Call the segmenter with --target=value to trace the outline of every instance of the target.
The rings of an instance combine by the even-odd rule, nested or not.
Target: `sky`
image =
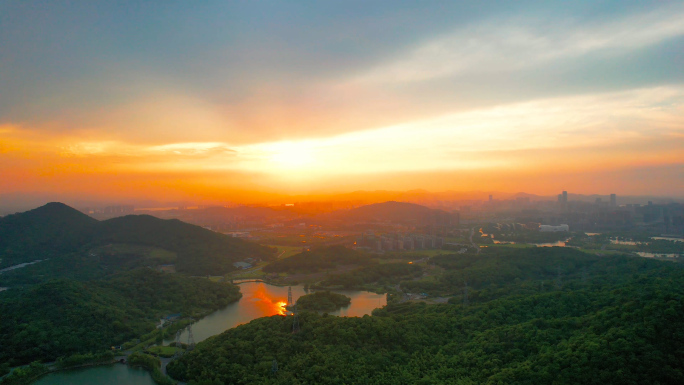
[[[684,196],[684,1],[651,1],[307,1],[41,1],[7,0],[0,2],[0,197],[39,193],[113,200],[127,198],[249,201],[272,194],[323,194],[361,190],[500,191],[554,195],[563,190],[579,193]]]

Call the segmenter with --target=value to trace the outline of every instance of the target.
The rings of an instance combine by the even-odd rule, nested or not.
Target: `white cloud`
[[[510,71],[599,52],[603,54],[627,51],[657,43],[669,38],[684,35],[684,5],[677,4],[644,14],[631,15],[620,20],[589,23],[581,23],[574,19],[558,20],[520,19],[492,20],[465,27],[448,34],[426,42],[394,59],[358,76],[355,80],[365,82],[408,82],[421,81],[469,72]]]

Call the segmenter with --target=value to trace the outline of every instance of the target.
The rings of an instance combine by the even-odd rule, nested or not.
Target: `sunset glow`
[[[286,299],[276,298],[268,291],[266,286],[262,284],[258,286],[251,299],[254,300],[261,313],[268,315],[287,315],[287,311],[285,307],[287,304]]]
[[[68,198],[137,199],[256,202],[268,196],[333,194],[359,190],[407,190],[411,189],[553,193],[565,189],[580,193],[654,194],[677,197],[684,193],[684,88],[681,75],[684,32],[684,6],[668,1],[655,6],[626,8],[612,14],[589,17],[581,6],[564,4],[533,9],[520,4],[504,12],[478,13],[466,18],[458,7],[422,13],[410,40],[390,20],[401,15],[390,6],[383,11],[388,40],[373,36],[373,23],[336,20],[333,11],[321,6],[313,35],[303,37],[295,26],[308,21],[293,13],[289,22],[276,25],[250,19],[259,5],[241,6],[214,3],[212,12],[181,7],[165,9],[171,15],[196,14],[179,26],[150,25],[168,34],[169,42],[146,44],[144,30],[136,48],[115,36],[133,20],[101,33],[113,36],[104,58],[95,60],[87,49],[90,40],[84,33],[62,52],[50,52],[43,62],[60,64],[40,83],[22,69],[53,40],[74,35],[74,28],[98,30],[85,15],[96,9],[103,15],[122,11],[105,1],[75,11],[76,22],[65,23],[66,8],[55,5],[32,11],[3,5],[1,11],[45,20],[35,32],[19,17],[9,19],[3,28],[15,31],[0,51],[13,56],[0,73],[0,179],[0,194],[22,194],[48,191]],[[230,19],[235,12],[243,16],[235,23],[260,23],[258,29],[283,39],[277,44],[251,32],[229,40],[221,23],[202,22],[200,27],[190,20]],[[327,25],[368,34],[365,45],[339,38],[341,32]],[[47,40],[17,51],[34,33]],[[448,23],[436,22],[442,12],[460,15]],[[177,34],[175,30],[204,30],[202,35]],[[175,64],[161,66],[159,56]],[[187,52],[176,52],[178,40]],[[71,70],[77,63],[84,71]],[[146,53],[153,47],[158,56]]]

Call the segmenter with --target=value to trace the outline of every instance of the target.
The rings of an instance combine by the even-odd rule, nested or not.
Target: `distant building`
[[[617,194],[610,194],[610,205],[611,207],[615,207],[617,206],[616,195]]]

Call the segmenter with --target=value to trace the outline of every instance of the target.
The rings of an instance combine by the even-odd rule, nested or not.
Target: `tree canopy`
[[[241,295],[237,287],[226,283],[216,283],[200,278],[189,278],[179,275],[162,273],[149,269],[144,268],[115,275],[105,280],[82,282],[70,280],[52,280],[25,290],[11,290],[0,293],[0,363],[9,362],[13,365],[28,363],[35,360],[50,361],[62,356],[78,353],[96,352],[124,342],[150,332],[161,317],[176,313],[191,317],[199,317],[239,299]]]
[[[684,383],[684,271],[675,264],[629,257],[599,257],[575,251],[545,248],[541,250],[527,249],[473,256],[454,255],[440,258],[434,262],[444,269],[441,279],[433,282],[435,293],[451,295],[450,304],[427,305],[423,302],[396,302],[374,312],[374,316],[347,318],[304,313],[299,316],[300,332],[292,334],[293,317],[280,316],[258,319],[198,344],[196,349],[169,365],[167,370],[174,378],[196,384],[226,383],[247,384],[449,384],[509,383],[532,384],[607,384]],[[271,370],[273,360],[277,360],[278,370],[274,375]]]

